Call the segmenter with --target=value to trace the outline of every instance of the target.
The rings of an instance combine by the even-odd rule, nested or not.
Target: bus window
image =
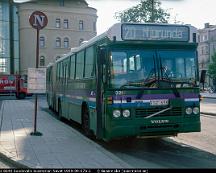
[[[117,52],[115,51],[111,52],[111,67],[112,75],[111,82],[111,86],[117,88],[127,83],[135,82],[144,81],[152,74],[154,68],[153,54],[155,53],[152,51],[148,51],[136,50],[138,51],[133,51]]]
[[[57,80],[59,80],[59,64],[57,64],[56,77]]]
[[[83,77],[84,63],[84,51],[82,51],[78,53],[76,59],[76,79],[82,79]]]
[[[186,77],[189,78],[194,78],[195,79],[196,66],[195,63],[195,58],[189,58],[191,57],[184,59],[186,60],[185,65],[186,63]]]
[[[193,51],[161,51],[160,53],[162,64],[163,69],[164,67],[164,73],[169,77],[173,79],[190,79],[195,81],[196,77],[196,74],[195,55]]]
[[[135,71],[135,66],[134,57],[130,57],[129,60],[129,70],[131,71]]]
[[[69,62],[69,58],[65,59],[63,63],[64,65],[64,78],[67,79],[68,79],[69,75],[69,65],[68,67]]]
[[[91,48],[87,48],[86,51],[85,66],[85,75],[84,73],[85,78],[89,78],[94,76],[94,71],[93,73],[94,67],[93,69],[94,65],[94,51],[93,47],[89,47]]]
[[[112,74],[118,75],[119,74],[126,74],[127,72],[127,54],[124,52],[112,52],[111,58],[112,60]]]
[[[60,76],[59,74],[61,80],[63,77],[63,64],[64,63],[60,62],[59,70],[60,72]]]
[[[75,71],[75,55],[72,55],[71,58],[70,71],[70,79],[74,79]]]
[[[134,55],[136,56],[131,56],[129,59],[129,71],[137,71],[141,69],[141,66],[140,55]]]

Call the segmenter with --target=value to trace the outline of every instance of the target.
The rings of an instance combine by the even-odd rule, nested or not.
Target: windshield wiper
[[[125,84],[124,84],[119,88],[121,89],[129,86],[136,87],[143,87],[143,84],[142,83],[134,82],[129,82]]]
[[[178,84],[182,84],[180,85],[187,84],[194,87],[196,86],[195,82],[190,81],[190,79],[181,79],[181,81],[173,81],[173,83]]]

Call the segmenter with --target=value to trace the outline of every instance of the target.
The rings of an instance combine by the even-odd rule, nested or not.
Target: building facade
[[[1,0],[0,3],[0,75],[3,74],[18,74],[19,72],[19,66],[20,62],[19,55],[19,39],[18,26],[18,22],[17,9],[12,0]]]
[[[200,71],[203,70],[208,70],[208,64],[212,62],[212,58],[211,58],[216,52],[216,25],[211,25],[208,23],[206,23],[204,28],[199,30],[198,31],[198,43],[199,43],[198,47],[198,51],[199,67]],[[215,85],[211,78],[207,75],[209,74],[207,72],[206,81],[206,82],[208,86],[212,86]]]
[[[48,19],[48,25],[44,29],[40,31],[39,44],[40,49],[39,62],[39,67],[45,67],[51,62],[53,62],[64,54],[68,53],[72,47],[76,47],[80,45],[83,41],[88,40],[93,37],[97,35],[96,26],[97,17],[96,13],[96,9],[89,7],[85,0],[35,0],[25,3],[21,3],[18,5],[19,21],[20,48],[20,74],[27,74],[27,69],[31,67],[35,67],[36,59],[35,61],[36,49],[36,30],[32,28],[29,22],[29,16],[35,11],[41,11],[47,15]]]

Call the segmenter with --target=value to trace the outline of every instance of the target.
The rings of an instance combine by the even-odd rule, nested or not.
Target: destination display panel
[[[122,40],[137,40],[156,41],[171,41],[184,42],[188,42],[189,40],[189,32],[190,34],[189,28],[188,26],[174,25],[166,25],[146,24],[123,24],[122,27]]]

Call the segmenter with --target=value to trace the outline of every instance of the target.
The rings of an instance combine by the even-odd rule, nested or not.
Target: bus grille
[[[163,107],[164,108],[157,107],[155,108],[150,108],[140,109],[136,109],[135,112],[136,117],[146,117],[162,110],[167,109]],[[182,111],[181,107],[176,107],[172,108],[173,109],[167,111],[154,116],[154,117],[169,116],[180,116],[182,115]]]

